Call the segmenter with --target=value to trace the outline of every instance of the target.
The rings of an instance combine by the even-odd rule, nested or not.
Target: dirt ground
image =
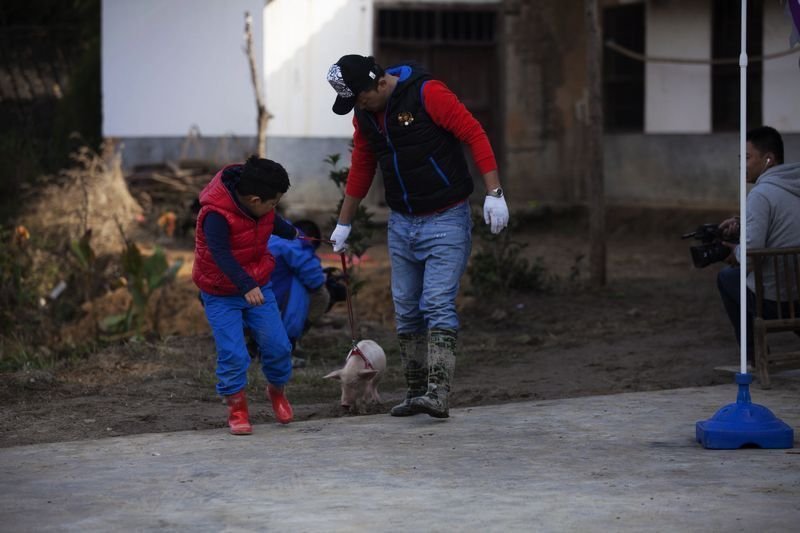
[[[609,218],[608,285],[596,290],[587,286],[588,233],[584,219],[567,215],[531,216],[516,229],[515,239],[527,244],[523,254],[530,259],[540,257],[552,281],[548,293],[515,292],[492,300],[470,297],[467,275],[458,301],[462,322],[452,404],[456,407],[731,383],[732,376],[719,373],[714,367],[738,364],[738,349],[718,297],[715,279],[719,264],[698,271],[690,265],[687,241],[681,241],[678,235],[704,222],[719,221],[726,213],[679,211],[620,211]],[[192,255],[190,245],[167,242],[170,257],[186,260],[177,281],[162,300],[159,341],[131,341],[110,346],[88,357],[75,357],[49,369],[0,375],[0,447],[147,433],[217,428],[225,432],[225,407],[214,391],[214,346],[190,277]],[[339,384],[321,377],[344,363],[351,337],[344,305],[340,303],[303,339],[299,355],[307,359],[308,366],[296,370],[287,391],[298,420],[351,415],[339,410]],[[403,396],[404,388],[394,333],[385,242],[377,238],[356,274],[367,282],[355,300],[359,338],[371,338],[384,346],[390,366],[380,387],[383,402],[359,413],[385,413]],[[252,422],[259,424],[275,422],[264,396],[264,379],[255,363],[250,370],[249,394]],[[774,379],[774,386],[798,389],[798,380]],[[106,304],[125,295],[108,294]],[[335,265],[335,255],[325,257]]]

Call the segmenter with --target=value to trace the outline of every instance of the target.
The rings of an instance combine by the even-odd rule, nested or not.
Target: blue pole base
[[[775,449],[792,448],[794,437],[792,428],[779,419],[767,408],[761,405],[750,403],[749,385],[753,379],[750,374],[736,373],[736,382],[739,386],[737,402],[723,407],[709,420],[696,422],[696,439],[706,449],[738,449],[744,447],[757,447],[767,449]]]

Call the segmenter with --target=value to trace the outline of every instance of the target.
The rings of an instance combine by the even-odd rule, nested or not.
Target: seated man
[[[800,163],[784,164],[783,142],[779,133],[773,128],[764,126],[748,131],[746,138],[746,181],[755,184],[747,196],[747,249],[800,247]],[[734,328],[737,342],[741,343],[740,320],[740,290],[739,245],[727,244],[734,252],[727,259],[732,266],[724,269],[718,274],[718,286],[725,308]],[[765,297],[764,318],[777,318],[776,274],[770,265],[765,265],[764,274]],[[747,279],[747,360],[753,362],[752,310],[754,305],[754,278],[751,272]],[[723,221],[720,225],[724,238],[739,238],[739,216]],[[748,262],[748,271],[752,267]]]
[[[322,267],[321,262],[315,253],[320,244],[320,240],[305,240],[302,235],[315,239],[320,239],[320,229],[311,221],[305,220],[295,223],[301,234],[301,238],[291,241],[278,238],[269,240],[268,247],[276,262],[272,277],[272,286],[289,340],[296,350],[298,342],[307,329],[321,317],[339,298],[330,291],[335,283]],[[293,363],[295,367],[304,366],[305,360],[295,357]]]

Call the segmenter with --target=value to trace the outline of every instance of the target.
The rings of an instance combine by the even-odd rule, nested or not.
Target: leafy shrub
[[[479,244],[478,251],[472,254],[467,271],[471,284],[471,293],[480,298],[501,298],[506,296],[512,291],[532,291],[543,292],[548,290],[547,272],[541,257],[537,257],[532,263],[521,255],[527,244],[513,240],[513,232],[515,225],[513,221],[498,235],[491,234],[481,215],[474,215],[473,220],[475,229],[473,234],[478,238]]]
[[[373,215],[361,202],[352,223],[352,230],[347,241],[347,254],[350,259],[353,256],[360,258],[366,251],[369,247],[369,241],[372,237],[375,227],[375,225],[372,220]],[[341,197],[337,205],[336,216],[332,217],[330,223],[331,232],[338,222],[337,217],[341,209],[343,203],[349,167],[338,167],[341,158],[340,154],[331,154],[324,160],[330,167],[329,176],[339,189],[341,193]]]
[[[41,368],[52,365],[54,358],[52,349],[58,337],[58,327],[63,311],[64,298],[57,300],[54,290],[56,280],[69,278],[71,273],[70,265],[63,262],[63,254],[57,253],[48,243],[41,240],[39,235],[33,234],[22,224],[14,227],[0,226],[0,370],[7,371]]]
[[[345,254],[349,264],[353,264],[353,256],[360,259],[366,252],[370,245],[369,243],[375,229],[375,225],[372,220],[373,214],[361,203],[352,221],[351,233],[348,238]],[[349,167],[339,167],[340,154],[331,154],[324,160],[330,167],[329,176],[339,189],[341,194],[336,210],[336,215],[330,219],[330,229],[333,230],[338,222],[337,218],[343,204]],[[353,271],[349,269],[348,274],[351,294],[356,294],[364,283]]]
[[[8,333],[16,321],[20,319],[19,310],[22,307],[34,308],[37,298],[37,281],[32,274],[33,261],[30,242],[30,234],[25,226],[9,227],[0,227],[0,334]]]
[[[180,259],[170,266],[162,249],[157,246],[151,255],[143,255],[135,243],[126,239],[126,247],[121,256],[122,269],[125,277],[125,286],[131,295],[132,299],[128,309],[124,314],[113,315],[103,319],[100,324],[100,329],[105,332],[124,336],[133,331],[137,336],[141,336],[147,316],[148,305],[150,298],[156,290],[173,281],[182,264]]]

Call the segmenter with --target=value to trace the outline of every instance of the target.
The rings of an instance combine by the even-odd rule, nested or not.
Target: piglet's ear
[[[374,369],[361,369],[358,374],[360,379],[367,379],[372,377],[378,373],[378,371]]]
[[[332,372],[324,376],[323,375],[323,379],[335,379],[340,380],[341,378],[341,369]]]

